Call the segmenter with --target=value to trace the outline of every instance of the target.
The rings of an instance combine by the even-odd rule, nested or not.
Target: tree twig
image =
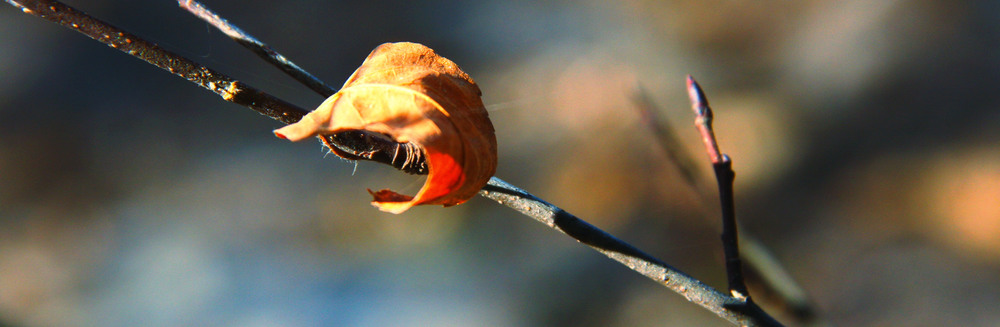
[[[428,172],[425,158],[420,150],[416,145],[408,143],[399,143],[381,134],[360,130],[342,132],[323,136],[323,143],[329,147],[340,149],[340,155],[355,160],[368,160],[387,164],[408,173],[422,175]],[[336,93],[335,89],[300,67],[267,45],[226,20],[199,2],[190,0],[178,0],[179,6],[204,21],[212,25],[238,43],[320,95],[324,97],[329,97]],[[408,154],[417,154],[412,157]]]
[[[190,0],[178,0],[179,6],[214,26],[239,44],[242,45],[306,86],[323,96],[328,97],[336,93],[336,89],[328,85],[292,62],[266,44],[260,41],[218,15],[199,2]]]
[[[480,193],[480,195],[512,208],[594,249],[640,274],[657,282],[732,323],[744,326],[782,326],[755,304],[736,297],[724,295],[713,288],[644,252],[553,205],[523,190],[494,177]]]
[[[24,1],[6,0],[10,4],[20,8],[23,12],[43,18],[81,33],[97,41],[168,71],[219,95],[226,101],[246,106],[264,115],[287,124],[298,121],[308,111],[286,102],[216,71],[203,66],[113,26],[57,1]]]
[[[752,234],[744,229],[738,229],[738,236],[741,256],[748,268],[757,273],[764,287],[777,296],[788,314],[804,324],[813,325],[826,325],[812,301],[772,252]],[[652,132],[672,165],[676,167],[687,185],[701,198],[701,202],[706,205],[715,201],[705,186],[692,156],[681,144],[680,140],[667,117],[661,113],[645,88],[637,83],[633,91],[632,98],[641,119]]]
[[[739,253],[737,228],[735,218],[733,185],[735,174],[732,169],[730,157],[720,153],[712,127],[713,113],[702,90],[690,74],[687,78],[687,88],[693,111],[696,115],[695,124],[700,134],[713,166],[718,184],[722,216],[722,239],[729,289],[734,297],[745,299],[748,303],[752,302],[746,286],[742,271],[742,264]]]
[[[154,65],[200,86],[221,96],[223,100],[245,106],[261,114],[286,124],[294,123],[301,119],[308,111],[237,80],[172,52],[57,1],[47,0],[20,1],[15,0],[5,0],[10,4],[21,9],[23,12],[40,17],[81,33],[97,41]],[[408,162],[394,157],[407,152],[397,150],[409,146],[394,142],[390,139],[364,131],[348,131],[325,136],[325,143],[329,146],[335,146],[353,160],[369,160],[391,165],[404,171],[417,174],[426,173],[426,166],[419,162]]]
[[[766,246],[752,235],[740,229],[739,233],[740,241],[740,252],[750,269],[758,274],[767,288],[782,301],[784,311],[803,326],[831,326],[830,322],[824,317],[808,295]]]
[[[778,322],[753,303],[740,298],[725,295],[705,284],[572,215],[559,208],[501,180],[493,177],[480,193],[484,197],[497,201],[530,217],[589,246],[635,271],[654,280],[733,323],[748,326],[781,326]],[[292,117],[301,118],[305,111],[195,63],[189,60],[167,51],[56,1],[27,1],[5,0],[27,13],[42,17],[81,32],[97,40],[158,66],[223,96],[225,100],[247,106],[272,118],[287,123],[293,123]],[[229,83],[222,92],[213,83],[219,80]],[[180,69],[191,73],[178,73],[174,71]]]
[[[698,173],[697,165],[690,154],[683,147],[672,126],[668,123],[666,118],[656,109],[653,101],[642,86],[636,83],[632,98],[641,119],[655,135],[658,142],[672,164],[677,167],[685,183],[697,193],[706,203],[709,197]]]

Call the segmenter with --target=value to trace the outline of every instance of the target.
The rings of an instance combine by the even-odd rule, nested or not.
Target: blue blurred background
[[[660,1],[622,1],[430,1],[344,2],[206,1],[207,5],[332,85],[340,85],[376,45],[392,41],[419,41],[459,64],[479,83],[498,134],[500,160],[497,176],[534,193],[721,289],[725,285],[713,203],[706,203],[684,184],[640,118],[630,97],[637,84],[647,89],[696,159],[705,162],[684,89],[685,73],[698,77],[715,109],[720,145],[735,161],[739,220],[771,248],[832,322],[839,325],[920,326],[997,326],[1000,319],[1000,92],[1000,6],[994,1]],[[279,124],[108,47],[7,5],[0,10],[0,326],[726,326],[725,322],[670,291],[511,210],[479,197],[455,208],[419,207],[397,216],[371,208],[366,188],[417,192],[423,180],[371,163],[354,164],[325,154],[318,143],[289,143],[270,134]],[[308,109],[323,100],[169,1],[92,1],[68,4]],[[756,290],[755,296],[772,312],[782,312],[769,295]]]

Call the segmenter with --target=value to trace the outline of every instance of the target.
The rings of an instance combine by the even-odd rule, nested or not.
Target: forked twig
[[[161,68],[221,96],[223,100],[245,106],[264,115],[287,124],[299,121],[308,111],[236,80],[232,78],[160,47],[121,29],[117,28],[57,1],[24,1],[6,0],[11,4],[25,12],[48,20],[81,33],[97,41]]]
[[[784,305],[785,311],[801,322],[810,325],[827,325],[818,314],[816,307],[805,292],[791,276],[785,267],[779,262],[774,253],[749,232],[740,228],[738,235],[741,257],[750,269],[756,272],[765,288],[774,293]],[[706,188],[692,156],[683,146],[669,119],[662,114],[646,90],[637,83],[632,95],[632,99],[643,123],[651,130],[670,163],[677,168],[683,180],[701,199],[701,203],[707,204],[715,201]]]
[[[177,54],[166,50],[154,44],[57,1],[49,0],[27,1],[7,0],[5,1],[25,12],[48,20],[81,33],[97,41],[119,50],[196,84],[219,95],[226,101],[246,106],[261,114],[286,124],[290,124],[299,121],[308,111]],[[370,160],[390,165],[410,173],[426,173],[419,164],[413,164],[403,160],[395,160],[395,154],[401,153],[400,148],[408,146],[364,131],[348,131],[325,136],[325,143],[336,147],[355,160]]]
[[[264,115],[287,124],[296,122],[309,111],[279,99],[219,72],[201,65],[118,28],[113,26],[57,1],[24,1],[6,0],[11,4],[25,12],[48,20],[81,33],[97,41],[154,65],[221,96],[224,100],[248,107]]]
[[[741,298],[725,295],[678,270],[570,214],[561,209],[499,179],[494,176],[479,194],[514,209],[601,252],[609,257],[658,282],[733,323],[746,326],[779,326],[781,325],[756,305]],[[291,117],[301,118],[305,111],[284,102],[269,101],[269,106],[260,106],[256,100],[277,99],[260,91],[251,92],[241,83],[227,77],[221,80],[229,82],[224,93],[209,85],[224,76],[118,29],[53,0],[27,1],[5,0],[27,13],[39,16],[79,31],[97,40],[118,48],[128,45],[137,44],[123,51],[174,73],[223,96],[225,100],[242,104],[282,122],[292,123]],[[164,63],[183,62],[186,71],[205,72],[191,78],[192,74],[179,74],[169,68],[175,67]],[[152,58],[142,55],[148,51],[157,53]],[[240,91],[232,92],[229,85]],[[277,66],[286,66],[278,61]],[[229,24],[219,19],[225,25]]]
[[[494,177],[479,194],[512,208],[598,251],[612,259],[676,292],[690,301],[699,305],[735,324],[743,326],[782,326],[755,304],[746,302],[737,298],[725,295],[685,273],[580,219],[558,207],[538,198],[531,194]]]

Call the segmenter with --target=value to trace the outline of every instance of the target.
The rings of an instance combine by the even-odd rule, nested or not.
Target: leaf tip
[[[376,192],[370,189],[366,189],[373,198],[371,204],[379,209],[379,210],[395,214],[399,214],[406,211],[414,205],[413,201],[413,197],[397,193],[387,189],[383,189]]]

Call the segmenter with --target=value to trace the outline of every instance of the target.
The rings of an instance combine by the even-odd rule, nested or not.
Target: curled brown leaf
[[[382,44],[372,52],[339,91],[298,122],[274,131],[277,136],[294,141],[346,131],[359,130],[383,134],[397,142],[416,144],[425,154],[428,171],[427,181],[416,195],[410,196],[396,193],[390,190],[369,191],[374,198],[373,205],[386,212],[401,213],[415,205],[432,204],[451,206],[465,202],[479,191],[495,172],[497,161],[495,132],[481,99],[481,92],[475,82],[453,62],[436,54],[433,50],[421,44],[401,42]],[[331,146],[334,153],[344,157],[343,152]]]

